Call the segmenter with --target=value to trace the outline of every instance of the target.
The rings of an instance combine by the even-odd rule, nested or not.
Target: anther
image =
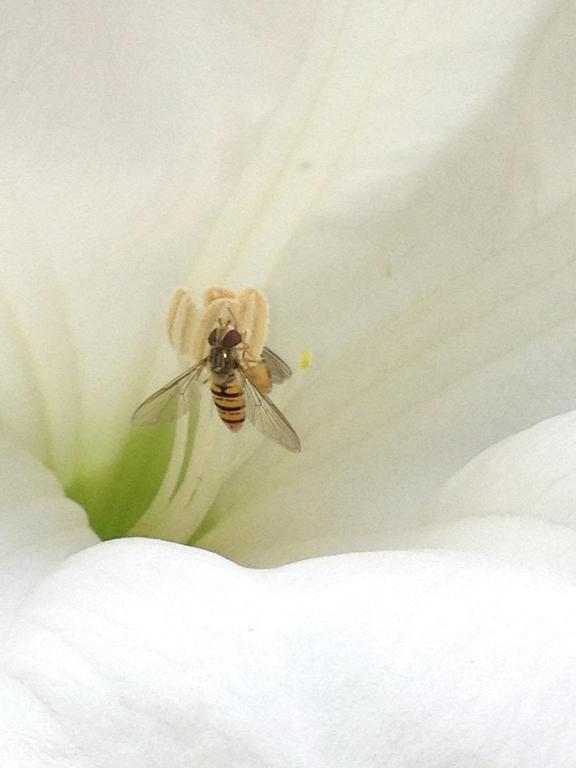
[[[175,293],[171,301],[166,318],[167,333],[171,344],[179,356],[189,359],[193,352],[193,346],[197,321],[197,313],[196,306],[189,291],[184,288],[179,288]]]
[[[203,296],[204,302],[204,306],[207,307],[216,300],[221,299],[229,299],[233,300],[237,298],[237,293],[232,289],[224,287],[211,287],[205,291]]]
[[[199,313],[188,289],[181,288],[176,291],[170,305],[166,320],[168,335],[171,343],[178,355],[195,362],[203,359],[208,355],[209,347],[208,339],[212,331],[218,327],[223,331],[227,328],[233,328],[242,334],[243,350],[243,359],[255,363],[261,359],[268,329],[268,303],[264,295],[254,288],[246,288],[239,294],[232,289],[221,287],[212,287],[204,292],[204,308]]]
[[[246,288],[240,294],[238,298],[240,306],[237,318],[237,329],[245,333],[246,355],[254,360],[260,360],[268,331],[268,303],[264,295],[254,288]]]

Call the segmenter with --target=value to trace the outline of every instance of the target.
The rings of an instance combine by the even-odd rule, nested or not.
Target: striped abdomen
[[[235,431],[241,428],[245,419],[245,400],[242,388],[236,377],[220,382],[213,379],[210,387],[214,403],[222,420],[228,428]]]

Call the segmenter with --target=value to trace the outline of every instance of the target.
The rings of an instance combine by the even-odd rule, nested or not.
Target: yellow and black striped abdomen
[[[229,429],[236,431],[241,428],[245,420],[245,400],[242,388],[236,379],[236,377],[228,381],[220,382],[213,380],[210,388],[214,402],[220,417]]]

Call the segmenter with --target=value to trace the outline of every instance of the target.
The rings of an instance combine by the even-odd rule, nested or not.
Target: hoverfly
[[[197,383],[206,369],[209,374],[211,394],[220,418],[231,431],[239,431],[247,416],[254,426],[264,435],[290,451],[299,452],[301,448],[298,436],[288,421],[267,395],[274,383],[281,383],[292,375],[289,366],[268,348],[264,346],[261,359],[250,364],[243,358],[241,346],[243,339],[242,335],[236,328],[224,323],[212,330],[208,337],[209,351],[207,356],[189,368],[145,400],[137,409],[131,419],[134,426],[152,425],[173,420],[188,412],[195,402],[199,393]]]

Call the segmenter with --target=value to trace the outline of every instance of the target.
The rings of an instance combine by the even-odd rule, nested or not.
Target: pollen
[[[311,350],[305,350],[301,352],[299,362],[299,368],[302,370],[306,370],[310,367],[312,363],[313,355]]]

